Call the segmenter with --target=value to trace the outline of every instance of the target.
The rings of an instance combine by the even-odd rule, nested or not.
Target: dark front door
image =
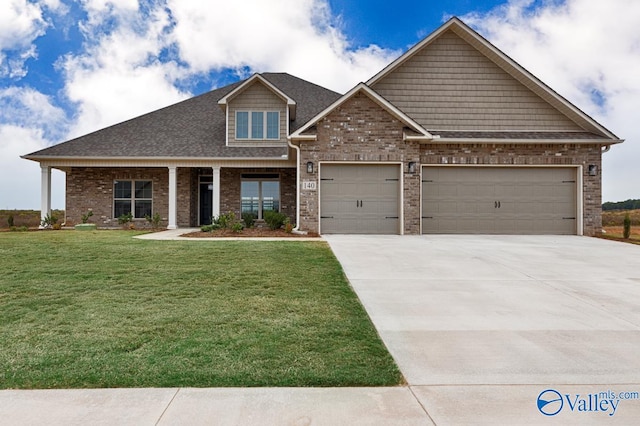
[[[199,217],[200,225],[207,225],[211,224],[212,220],[212,190],[208,188],[212,183],[199,183]]]

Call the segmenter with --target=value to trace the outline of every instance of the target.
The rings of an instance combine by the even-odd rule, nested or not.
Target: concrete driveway
[[[415,395],[436,424],[511,424],[534,423],[578,424],[601,423],[640,424],[640,399],[635,398],[640,391],[640,246],[575,236],[352,236],[334,235],[326,238]]]

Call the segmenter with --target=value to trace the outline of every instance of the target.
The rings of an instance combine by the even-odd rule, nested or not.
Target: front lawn
[[[24,233],[0,233],[0,388],[178,387],[259,386],[365,386],[398,385],[403,379],[345,278],[342,269],[324,242],[186,241],[147,241],[134,239],[129,231],[45,231]]]

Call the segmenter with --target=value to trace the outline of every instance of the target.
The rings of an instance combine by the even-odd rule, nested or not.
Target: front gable
[[[355,123],[361,120],[371,121],[357,115],[362,112],[362,108],[345,108],[345,105],[351,105],[355,99],[367,99],[369,103],[373,104],[387,114],[395,119],[405,127],[407,131],[404,132],[403,138],[417,137],[427,140],[432,139],[432,135],[406,114],[363,83],[362,82],[310,120],[306,124],[291,135],[291,140],[315,140],[316,136],[313,132],[317,124],[339,111],[349,111],[349,114],[354,113],[353,117],[348,118]],[[366,132],[360,135],[365,138]]]
[[[425,128],[435,134],[439,131],[540,132],[588,132],[619,142],[617,137],[555,92],[459,20],[454,17],[439,29],[407,52],[366,83]]]
[[[226,116],[226,146],[248,147],[257,146],[286,146],[290,121],[295,118],[295,112],[296,102],[259,74],[256,74],[218,101]]]

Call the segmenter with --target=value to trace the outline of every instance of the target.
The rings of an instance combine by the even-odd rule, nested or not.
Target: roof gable
[[[296,105],[296,101],[270,82],[261,75],[256,73],[239,85],[234,89],[219,100],[218,103],[225,111],[229,102],[255,84],[261,84],[271,91],[285,102],[289,109],[290,119],[295,120]]]
[[[421,139],[431,139],[432,135],[416,122],[365,84],[360,82],[359,84],[315,116],[308,121],[305,125],[300,128],[291,135],[291,139],[296,139],[300,140],[316,137],[313,135],[305,135],[304,133],[309,130],[324,118],[341,106],[350,99],[361,93],[365,95],[385,110],[391,115],[403,123],[413,131],[417,133]]]
[[[367,84],[430,131],[442,130],[521,131],[586,131],[595,133],[605,138],[619,141],[615,135],[554,91],[457,18],[452,18],[369,80]],[[433,86],[421,92],[411,85]],[[434,57],[442,62],[432,64]],[[411,107],[412,97],[415,105]]]

